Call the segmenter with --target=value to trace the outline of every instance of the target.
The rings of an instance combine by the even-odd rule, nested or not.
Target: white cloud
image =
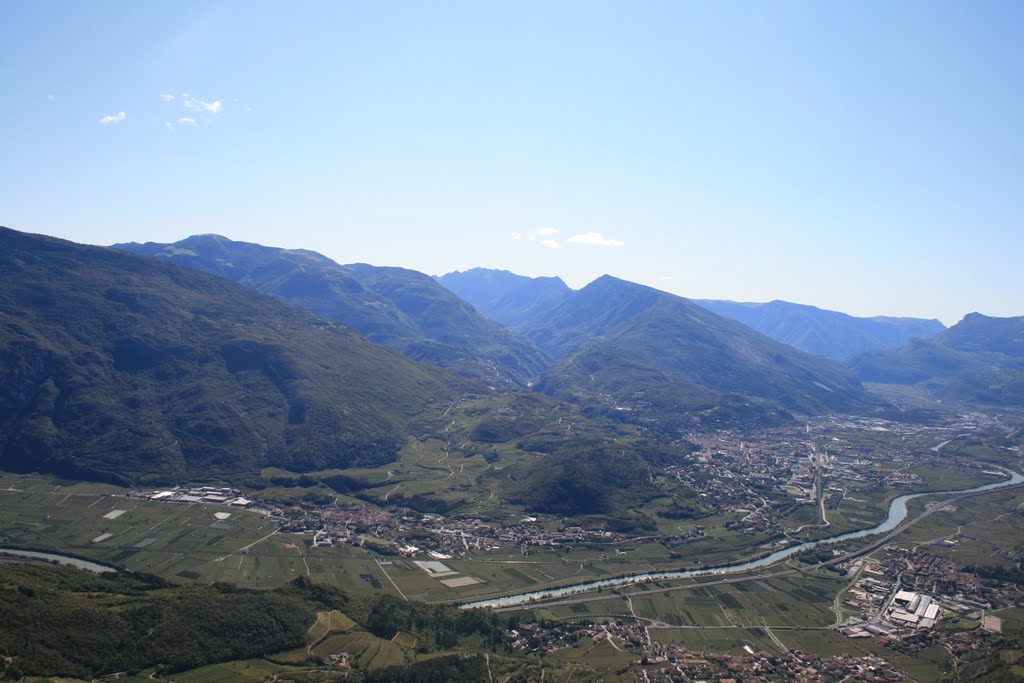
[[[219,113],[222,109],[222,102],[218,100],[212,101],[205,101],[194,97],[186,93],[182,95],[184,106],[191,110],[214,114]]]
[[[196,127],[208,123],[210,119],[209,115],[217,115],[223,111],[223,104],[221,100],[204,100],[186,92],[179,93],[166,93],[159,95],[160,99],[167,103],[178,103],[174,105],[183,107],[188,115],[177,117],[175,123],[166,122],[165,126],[172,131],[177,126],[186,125]]]
[[[125,120],[127,116],[125,112],[121,111],[116,114],[110,115],[105,115],[99,119],[99,123],[104,125],[109,124],[115,124]]]
[[[551,238],[560,232],[559,229],[552,227],[544,227],[532,230],[528,232],[512,232],[512,238],[516,240],[525,240],[536,243],[548,249],[558,249],[562,246],[559,241]]]
[[[610,247],[619,247],[625,244],[623,241],[605,238],[602,233],[593,231],[570,236],[567,241],[573,244],[578,244],[591,246]]]

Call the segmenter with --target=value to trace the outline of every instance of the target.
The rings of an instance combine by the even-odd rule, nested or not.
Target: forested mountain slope
[[[455,377],[371,342],[348,328],[216,276],[124,252],[0,229],[0,468],[11,470],[37,470],[124,482],[142,480],[166,481],[250,473],[270,464],[297,470],[379,464],[393,459],[414,415],[455,392]]]

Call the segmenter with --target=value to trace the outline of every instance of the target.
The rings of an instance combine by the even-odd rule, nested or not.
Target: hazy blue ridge
[[[899,349],[869,352],[852,358],[848,365],[862,381],[915,386],[944,401],[1004,405],[1024,405],[1024,316],[1001,318],[971,313],[946,331],[928,340],[914,340]]]
[[[217,235],[196,235],[172,244],[132,243],[113,245],[118,249],[159,258],[176,264],[217,274],[256,290],[304,307],[323,317],[346,324],[373,341],[390,346],[415,360],[429,361],[466,377],[481,377],[500,384],[524,385],[544,370],[545,358],[532,344],[479,314],[473,307],[424,274],[409,269],[378,267],[365,264],[341,265],[314,251],[284,249],[231,240]]]
[[[746,303],[718,300],[692,300],[696,303],[717,314],[743,323],[759,332],[803,351],[839,361],[870,350],[896,348],[915,338],[928,339],[947,329],[939,320],[882,316],[865,318],[806,305],[777,300],[765,303]]]
[[[518,329],[534,319],[542,316],[567,298],[573,292],[559,277],[541,277],[531,278],[515,274],[505,270],[475,268],[465,271],[457,271],[435,278],[444,286],[471,304],[485,316],[512,329]]]

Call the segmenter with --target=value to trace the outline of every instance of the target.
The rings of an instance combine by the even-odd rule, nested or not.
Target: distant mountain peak
[[[628,286],[640,288],[645,286],[608,274],[603,274],[592,281],[585,287],[596,286]]]
[[[483,268],[474,268],[464,271],[456,271],[434,278],[442,285],[469,303],[486,317],[512,329],[518,329],[523,322],[550,309],[572,291],[560,277],[529,277],[516,274],[509,271]]]
[[[713,422],[793,412],[811,412],[868,405],[872,402],[846,370],[831,361],[806,354],[772,340],[739,323],[721,317],[680,296],[605,274],[564,299],[559,305],[525,325],[522,331],[557,362],[537,383],[540,390],[562,398],[576,397],[600,403],[611,400],[643,410],[645,405],[659,419],[677,420],[686,413],[700,413]]]

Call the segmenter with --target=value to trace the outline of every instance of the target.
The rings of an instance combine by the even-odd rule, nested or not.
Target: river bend
[[[935,491],[901,495],[891,501],[886,520],[873,527],[794,545],[760,558],[736,564],[714,568],[644,573],[597,580],[554,588],[483,600],[460,605],[464,609],[481,607],[494,608],[518,606],[534,600],[555,598],[588,592],[602,588],[614,588],[654,580],[678,579],[745,572],[775,564],[793,555],[821,545],[832,544],[879,534],[896,529],[908,517],[908,502],[918,497],[955,494],[968,494],[994,490],[1024,483],[1024,475],[996,465],[991,465],[1009,475],[1007,479],[967,489],[947,491]]]

